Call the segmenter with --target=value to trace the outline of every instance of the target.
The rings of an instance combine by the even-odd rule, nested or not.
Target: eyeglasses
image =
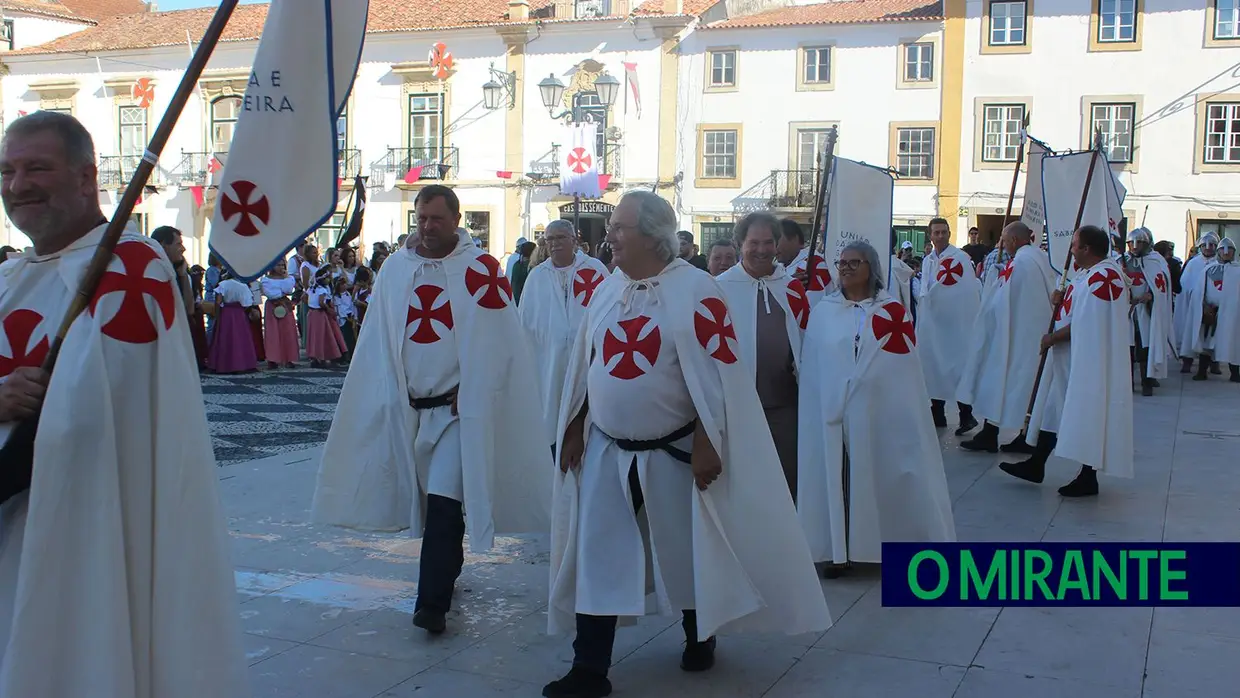
[[[865,260],[851,259],[853,260],[845,260],[841,259],[836,262],[835,266],[840,270],[857,270],[862,264],[866,263]]]

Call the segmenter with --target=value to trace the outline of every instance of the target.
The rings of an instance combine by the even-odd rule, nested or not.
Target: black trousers
[[[426,521],[423,536],[419,569],[418,592],[414,611],[425,609],[446,614],[450,607],[456,581],[462,571],[464,559],[463,543],[465,528],[462,503],[446,497],[432,494],[427,497]]]
[[[618,616],[595,616],[578,613],[576,617],[576,636],[573,643],[575,665],[599,674],[606,675],[612,663],[612,654],[618,620]],[[644,501],[637,472],[635,459],[628,474],[628,478],[633,501],[635,515],[643,508]],[[691,643],[698,641],[695,609],[684,609],[682,623],[687,641]]]
[[[958,414],[962,417],[972,417],[972,407],[963,403],[957,402]],[[931,401],[933,410],[938,411],[943,411],[945,408],[945,401],[932,399]]]

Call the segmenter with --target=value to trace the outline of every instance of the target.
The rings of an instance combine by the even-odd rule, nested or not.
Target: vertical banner
[[[601,193],[599,180],[598,157],[596,150],[598,123],[593,122],[566,125],[568,134],[566,147],[561,149],[560,176],[560,189],[562,194],[591,199],[599,197]]]
[[[842,248],[852,242],[860,240],[868,243],[876,249],[881,263],[880,278],[889,281],[894,190],[894,179],[889,170],[836,156],[833,160],[831,179],[826,212],[824,258],[832,267],[839,258]]]
[[[1118,174],[1108,166],[1106,172],[1110,175],[1107,179],[1107,214],[1108,230],[1111,236],[1125,237],[1120,234],[1120,224],[1124,217],[1123,208],[1123,203],[1126,197],[1126,189],[1119,180]],[[1112,251],[1122,254],[1124,250],[1121,245],[1121,249]],[[1135,226],[1129,225],[1129,229]]]
[[[1046,219],[1049,262],[1055,271],[1062,275],[1064,263],[1068,259],[1078,213],[1091,160],[1094,156],[1094,150],[1060,155],[1046,155],[1041,159],[1043,203]],[[1114,186],[1114,179],[1105,156],[1100,154],[1090,182],[1090,190],[1080,225],[1094,225],[1104,230],[1109,230],[1108,197]]]
[[[1044,205],[1042,186],[1042,161],[1044,156],[1051,154],[1046,145],[1030,136],[1026,167],[1026,184],[1022,204],[1020,220],[1036,233],[1040,239],[1044,236],[1046,219]]]
[[[368,0],[273,0],[254,60],[240,114],[219,185],[217,203],[211,224],[210,247],[235,276],[248,282],[258,277],[302,239],[317,230],[336,210],[339,185],[336,122],[351,89],[361,57],[368,9]]]

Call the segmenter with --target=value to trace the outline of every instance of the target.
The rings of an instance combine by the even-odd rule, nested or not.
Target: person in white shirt
[[[249,314],[255,304],[252,290],[245,284],[233,278],[230,272],[224,269],[221,273],[221,280],[215,290],[218,313],[208,359],[208,368],[217,373],[251,372],[257,370],[258,362]]]
[[[294,311],[293,297],[297,281],[287,272],[287,265],[284,260],[278,260],[268,272],[261,282],[262,295],[266,297],[264,312],[264,345],[269,368],[285,367],[294,368],[300,357],[300,346],[297,321]]]
[[[331,287],[332,279],[332,270],[330,266],[323,266],[317,272],[308,294],[308,307],[307,354],[314,368],[323,368],[328,361],[339,365],[343,363],[343,356],[348,349],[336,319]]]

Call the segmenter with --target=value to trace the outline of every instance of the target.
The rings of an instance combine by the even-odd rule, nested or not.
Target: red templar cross
[[[592,162],[592,157],[583,147],[578,147],[571,150],[567,156],[567,164],[571,171],[577,174],[582,174],[586,172],[591,168]]]
[[[448,330],[453,330],[453,318],[449,299],[445,297],[441,305],[435,308],[435,303],[444,293],[444,289],[434,285],[426,284],[414,288],[414,296],[417,300],[418,306],[410,305],[407,312],[406,327],[417,322],[409,338],[413,343],[426,345],[433,344],[442,338],[432,323],[437,321]]]
[[[266,226],[270,218],[270,203],[267,197],[261,193],[252,181],[238,180],[232,183],[231,188],[236,198],[224,194],[220,202],[220,209],[225,221],[229,221],[235,216],[239,217],[233,229],[237,234],[246,237],[258,236],[261,231],[254,222],[255,218]]]
[[[1009,260],[1004,267],[999,273],[1000,284],[1009,281],[1013,271],[1013,260]]]
[[[1130,284],[1134,286],[1142,286],[1146,285],[1146,280],[1144,274],[1139,271],[1133,271],[1125,270],[1125,274],[1129,277]]]
[[[42,315],[35,311],[27,309],[20,309],[10,312],[4,319],[2,325],[3,333],[8,342],[11,356],[0,356],[0,377],[7,376],[19,367],[36,367],[41,366],[50,348],[47,333],[43,335],[37,343],[32,341],[35,332],[43,319]]]
[[[1059,307],[1056,311],[1054,318],[1055,321],[1058,322],[1070,316],[1072,304],[1072,296],[1075,284],[1068,286]]]
[[[797,279],[792,279],[788,285],[787,297],[790,310],[797,321],[799,326],[802,330],[806,329],[809,317],[810,309],[809,301],[804,287]]]
[[[1167,281],[1165,276],[1160,272],[1156,274],[1154,285],[1160,292],[1165,293],[1167,292]]]
[[[1111,302],[1119,298],[1125,288],[1120,275],[1113,269],[1108,268],[1090,275],[1089,282],[1092,294],[1096,297],[1107,302]],[[1094,284],[1099,284],[1095,289]]]
[[[937,281],[945,286],[952,286],[958,283],[959,278],[963,275],[964,269],[963,265],[958,261],[950,257],[942,260],[936,276]]]
[[[814,266],[813,275],[808,278],[808,292],[818,292],[825,291],[827,287],[831,282],[831,277],[824,258],[818,255],[814,255],[806,260],[804,270],[808,270],[811,260]]]
[[[497,310],[507,307],[512,297],[512,290],[509,280],[502,273],[499,262],[490,254],[482,254],[465,270],[465,283],[467,289],[479,306],[486,309]],[[481,265],[482,272],[474,268]]]
[[[737,341],[737,336],[725,302],[721,298],[708,297],[699,302],[706,312],[697,311],[694,316],[695,333],[701,346],[714,358],[724,364],[734,364],[738,358],[727,340]]]
[[[583,268],[577,272],[574,278],[572,291],[574,296],[579,299],[580,303],[583,307],[587,307],[591,300],[596,288],[604,281],[603,276],[597,270],[590,268]]]
[[[159,333],[146,300],[149,295],[155,302],[162,317],[165,330],[170,329],[175,321],[177,300],[170,281],[146,276],[147,269],[154,263],[159,271],[158,253],[146,244],[138,241],[128,241],[117,244],[113,256],[121,262],[122,272],[106,271],[90,304],[90,314],[96,315],[99,301],[110,293],[122,292],[121,304],[113,316],[100,330],[107,336],[119,341],[134,344],[146,344],[158,340]]]
[[[910,353],[916,343],[914,325],[908,317],[905,308],[901,303],[894,301],[882,306],[879,312],[872,317],[872,327],[875,338],[880,342],[881,349],[889,353],[902,355]]]
[[[609,371],[610,375],[621,380],[632,380],[646,374],[646,370],[639,366],[635,359],[636,354],[642,356],[649,367],[653,368],[657,360],[661,345],[660,331],[657,325],[652,326],[647,334],[642,338],[642,331],[652,320],[647,316],[638,316],[618,323],[624,338],[620,339],[609,328],[604,336],[602,344],[602,357],[605,365],[618,355],[620,358]]]
[[[1220,291],[1223,289],[1223,279],[1214,279],[1213,284],[1216,289]]]

